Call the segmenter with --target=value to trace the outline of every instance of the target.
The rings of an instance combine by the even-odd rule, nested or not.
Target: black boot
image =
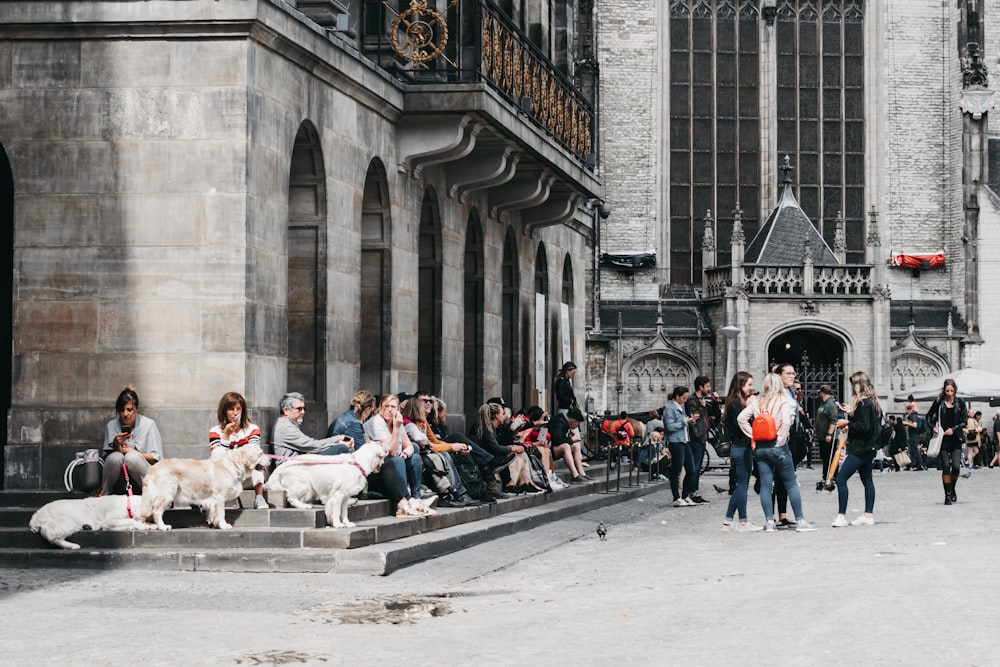
[[[944,504],[949,505],[953,504],[952,496],[954,484],[951,480],[951,475],[942,475],[942,482],[944,490],[945,497]]]

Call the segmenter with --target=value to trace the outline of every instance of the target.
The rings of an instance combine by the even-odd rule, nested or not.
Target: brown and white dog
[[[168,530],[172,527],[163,522],[163,513],[171,503],[201,506],[205,512],[208,524],[221,529],[229,529],[233,527],[225,521],[225,503],[236,498],[242,490],[244,480],[256,470],[265,470],[271,462],[258,444],[250,444],[243,447],[225,451],[223,455],[204,460],[184,459],[165,459],[150,467],[143,481],[142,503],[138,516],[145,520],[152,520],[159,530]]]
[[[151,529],[155,527],[129,515],[129,506],[136,517],[142,499],[140,496],[106,495],[107,496],[57,500],[46,504],[34,513],[29,522],[29,528],[54,545],[66,549],[79,549],[80,545],[65,539],[66,537],[82,530],[93,530],[126,531]]]
[[[380,467],[387,454],[379,442],[369,442],[353,453],[333,456],[317,455],[303,455],[295,457],[277,467],[265,487],[272,491],[284,491],[289,505],[301,509],[312,509],[312,500],[318,500],[324,504],[327,524],[333,527],[352,527],[356,525],[348,520],[348,507],[350,498],[363,490],[368,475]]]

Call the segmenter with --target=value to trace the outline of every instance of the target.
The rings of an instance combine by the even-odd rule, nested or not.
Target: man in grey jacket
[[[311,454],[332,455],[350,453],[355,445],[349,436],[337,435],[328,438],[318,439],[311,438],[302,432],[301,427],[304,418],[305,402],[303,395],[297,392],[289,392],[283,396],[279,404],[282,415],[275,424],[273,431],[274,454],[278,456],[291,457],[301,454]]]

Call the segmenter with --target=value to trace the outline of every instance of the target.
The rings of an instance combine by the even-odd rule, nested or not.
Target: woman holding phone
[[[162,458],[162,440],[154,420],[139,414],[139,399],[134,388],[127,386],[120,393],[116,402],[117,417],[106,424],[103,448],[104,460],[102,494],[124,494],[126,490],[126,482],[123,472],[123,465],[134,493],[139,494],[142,488],[142,479],[150,466]]]

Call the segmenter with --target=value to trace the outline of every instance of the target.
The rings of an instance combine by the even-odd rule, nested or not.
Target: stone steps
[[[225,531],[207,527],[200,512],[192,509],[169,509],[164,520],[175,528],[169,531],[105,532],[80,531],[67,539],[82,545],[80,550],[63,550],[52,546],[26,527],[32,513],[42,503],[71,494],[0,494],[0,567],[54,567],[67,568],[311,572],[343,572],[383,575],[410,564],[661,489],[662,483],[647,484],[626,486],[624,475],[619,486],[615,478],[574,486],[553,493],[518,496],[492,504],[466,508],[442,508],[429,517],[397,518],[386,500],[363,500],[348,509],[355,528],[335,529],[326,527],[322,507],[311,510],[280,508],[261,510],[227,508],[226,517],[235,528]],[[605,472],[598,463],[588,471],[593,475]],[[23,506],[10,506],[11,499]]]

